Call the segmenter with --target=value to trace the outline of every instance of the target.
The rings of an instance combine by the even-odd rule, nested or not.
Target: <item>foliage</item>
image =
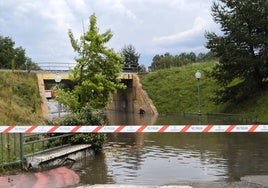
[[[146,68],[144,64],[140,64],[138,68],[138,72],[142,73],[143,71],[143,73],[148,71],[146,71]]]
[[[97,150],[101,148],[106,141],[107,137],[106,138],[106,134],[100,133],[78,133],[80,134],[75,134],[75,135],[71,137],[71,143],[74,144],[91,144],[94,149]]]
[[[112,38],[112,34],[110,30],[100,35],[96,23],[96,16],[93,14],[90,18],[90,22],[88,30],[84,35],[80,37],[80,42],[74,38],[73,33],[69,29],[69,35],[74,51],[78,53],[78,57],[76,58],[77,64],[72,73],[72,80],[74,84],[73,88],[70,90],[62,89],[57,91],[57,100],[66,105],[71,109],[73,113],[59,119],[58,125],[99,125],[104,123],[104,116],[99,109],[104,108],[109,102],[111,94],[116,92],[119,89],[125,88],[118,77],[122,70],[121,62],[122,58],[119,54],[115,53],[113,49],[110,49],[105,46],[108,41]],[[93,147],[98,148],[102,147],[106,139],[106,134],[76,134],[72,136],[71,141],[74,144],[90,143]]]
[[[32,59],[28,57],[26,57],[26,61],[25,64],[20,68],[23,69],[24,69],[28,71],[29,72],[32,70],[41,70],[41,67],[40,69],[39,65],[32,61]]]
[[[198,113],[197,81],[194,75],[197,70],[200,70],[202,75],[200,81],[201,114],[212,113],[244,114],[256,117],[260,122],[268,122],[267,106],[268,104],[268,91],[263,91],[253,96],[249,101],[229,102],[222,104],[215,105],[211,99],[215,97],[215,93],[213,91],[220,88],[214,79],[209,76],[209,72],[217,65],[217,62],[197,63],[181,67],[175,67],[168,69],[160,70],[155,72],[151,72],[147,74],[140,75],[140,80],[142,83],[143,89],[145,89],[149,96],[153,101],[159,113]]]
[[[122,60],[123,66],[123,70],[125,71],[129,71],[140,72],[140,70],[142,70],[138,63],[140,56],[141,55],[137,53],[135,47],[132,45],[129,45],[125,46],[121,49],[120,54],[123,58],[123,62]]]
[[[57,123],[60,125],[70,126],[75,125],[99,125],[104,124],[103,114],[100,110],[96,110],[89,106],[85,106],[79,112],[71,114],[69,114],[61,118]],[[104,143],[105,143],[106,139],[106,135],[98,133],[99,134],[89,133],[77,133],[79,134],[74,134],[71,138],[71,143],[74,144],[86,144],[84,143],[90,144],[95,148],[101,148]]]
[[[210,60],[215,60],[215,58],[212,54],[211,52],[206,53],[202,53],[198,54],[198,57],[194,52],[186,53],[184,52],[174,56],[167,52],[163,55],[156,55],[153,57],[153,61],[149,67],[149,71],[155,71],[168,68],[175,67],[180,67],[189,64],[197,62],[202,62]]]
[[[199,62],[216,61],[218,61],[218,58],[214,56],[216,55],[212,53],[214,52],[208,51],[210,52],[204,53],[199,53],[197,56],[197,57],[196,61]]]
[[[214,100],[216,104],[223,103],[228,101],[235,102],[248,99],[260,91],[265,89],[267,84],[268,72],[268,45],[268,33],[267,29],[268,21],[268,2],[265,0],[250,1],[252,0],[237,1],[229,0],[220,0],[219,4],[214,2],[212,9],[212,14],[216,23],[220,24],[223,36],[219,36],[214,33],[206,33],[206,38],[208,39],[207,46],[219,59],[219,62],[211,72],[211,76],[217,80],[217,82],[222,88],[215,91],[215,96]]]
[[[88,30],[84,35],[80,37],[80,42],[74,38],[73,33],[69,29],[69,35],[74,51],[78,53],[78,57],[76,58],[77,64],[72,73],[72,80],[74,83],[74,88],[71,92],[70,90],[68,95],[72,96],[70,101],[67,99],[64,101],[66,105],[70,107],[74,106],[73,112],[79,110],[83,107],[89,105],[95,108],[104,108],[108,103],[110,99],[111,94],[116,92],[118,88],[123,90],[124,86],[120,81],[119,76],[122,70],[121,64],[122,58],[119,54],[115,53],[114,50],[105,46],[108,41],[112,38],[112,32],[108,30],[102,34],[99,34],[99,31],[96,25],[97,20],[94,14],[90,16],[90,22]],[[74,102],[76,104],[71,104]]]
[[[1,72],[0,75],[0,125],[11,124],[30,124],[43,123],[44,121],[42,112],[41,107],[41,99],[39,94],[37,82],[35,74],[22,72]]]
[[[56,96],[56,100],[62,104],[65,104],[63,105],[68,106],[69,109],[74,112],[78,112],[80,109],[81,108],[80,105],[78,98],[78,95],[75,95],[72,90],[66,89],[54,89],[53,91],[57,97]]]
[[[10,69],[14,70],[15,69],[32,70],[40,70],[40,67],[35,63],[28,57],[25,54],[25,49],[24,49],[21,47],[14,48],[15,43],[12,39],[8,37],[4,37],[0,36],[0,68],[3,69]]]

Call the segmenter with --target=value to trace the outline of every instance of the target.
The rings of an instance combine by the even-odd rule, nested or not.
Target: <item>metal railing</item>
[[[73,69],[76,65],[76,63],[74,62],[66,62],[68,63],[64,62],[39,62],[38,64],[42,70],[47,71],[68,71]]]
[[[25,158],[34,155],[61,148],[70,145],[70,139],[73,134],[26,134],[20,133],[2,134],[1,132],[0,137],[0,171],[5,167],[15,165],[20,165],[22,168],[25,164]]]
[[[22,146],[20,143],[23,143],[22,138],[22,134],[0,134],[0,167],[2,167],[2,168],[8,165],[12,165],[17,163],[21,160],[22,156],[20,154],[22,153],[18,151],[20,151]]]

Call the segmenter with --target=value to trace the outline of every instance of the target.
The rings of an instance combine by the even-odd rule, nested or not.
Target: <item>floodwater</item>
[[[230,182],[239,180],[239,178],[248,175],[268,175],[268,133],[146,133],[142,134],[128,133],[121,133],[119,134],[108,134],[108,141],[101,152],[96,155],[75,164],[74,169],[80,176],[80,184],[123,184],[146,185],[158,185],[177,184],[181,182],[194,182],[211,181]],[[115,125],[122,124],[130,125],[145,124],[161,124],[158,122],[167,122],[164,124],[173,124],[178,121],[177,125],[184,124],[181,122],[190,121],[187,123],[198,124],[201,120],[198,118],[191,118],[183,119],[183,117],[161,117],[159,118],[142,116],[135,114],[130,114],[110,113],[111,124]],[[218,119],[214,121],[219,123]],[[225,121],[220,124],[225,124]]]

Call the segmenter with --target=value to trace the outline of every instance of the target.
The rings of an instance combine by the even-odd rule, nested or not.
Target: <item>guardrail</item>
[[[39,62],[38,64],[42,70],[47,71],[68,71],[73,69],[76,65],[76,63],[74,62],[66,62],[68,63],[64,62]]]
[[[0,133],[0,170],[7,166],[18,165],[22,167],[25,165],[25,158],[31,156],[49,151],[58,149],[70,145],[70,138],[72,134],[32,134],[14,133],[6,134]]]

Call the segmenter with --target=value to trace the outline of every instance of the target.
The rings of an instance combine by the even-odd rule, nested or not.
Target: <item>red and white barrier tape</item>
[[[268,132],[268,125],[127,125],[129,126],[123,125],[110,125],[102,126],[104,125],[94,126],[35,126],[37,125],[29,126],[15,126],[9,125],[11,126],[0,126],[0,133],[59,133],[175,133],[173,132],[180,133],[194,132],[196,133],[200,132],[204,133],[223,132],[229,133],[230,132]]]

